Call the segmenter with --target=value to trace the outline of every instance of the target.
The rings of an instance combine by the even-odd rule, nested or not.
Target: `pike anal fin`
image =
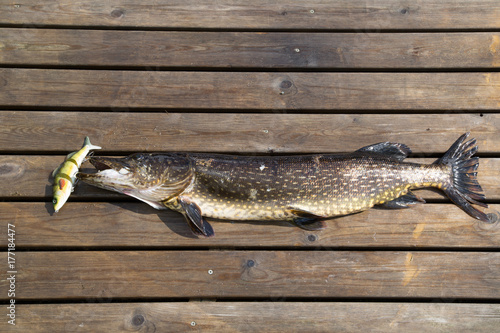
[[[197,204],[186,197],[179,197],[178,200],[180,204],[184,211],[185,216],[188,224],[192,231],[196,235],[202,235],[206,237],[210,237],[214,236],[214,231],[210,224],[206,220],[202,215],[201,209]]]
[[[410,208],[411,205],[414,205],[420,203],[425,203],[425,200],[409,191],[407,194],[393,200],[387,202],[378,206],[379,208],[390,209],[401,209]]]

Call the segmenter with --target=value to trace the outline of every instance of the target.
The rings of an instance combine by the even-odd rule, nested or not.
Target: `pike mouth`
[[[121,158],[96,157],[92,157],[88,160],[95,168],[97,172],[91,173],[83,173],[81,172],[77,173],[77,177],[82,180],[88,183],[98,185],[98,184],[102,185],[108,183],[117,183],[115,182],[121,179],[124,180],[130,172],[128,164]]]
[[[104,161],[101,161],[101,159],[93,158],[92,157],[89,161],[96,169],[98,172],[101,171],[109,169],[112,169],[112,166],[108,164]]]
[[[157,209],[167,209],[160,201],[171,196],[171,190],[168,186],[164,187],[160,182],[153,182],[153,184],[143,182],[141,176],[143,176],[134,164],[134,160],[129,164],[130,158],[91,157],[89,161],[95,168],[97,172],[91,173],[77,173],[77,177],[84,182],[94,186],[124,194],[135,198],[145,202]]]

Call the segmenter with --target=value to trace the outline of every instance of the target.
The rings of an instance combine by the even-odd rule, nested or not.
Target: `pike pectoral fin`
[[[410,208],[410,205],[413,205],[419,203],[425,203],[425,200],[422,198],[409,191],[407,194],[400,197],[391,201],[385,203],[379,206],[380,208],[391,209],[401,209]]]
[[[310,231],[321,230],[325,228],[325,225],[323,221],[326,217],[316,215],[310,212],[303,210],[294,208],[290,208],[290,212],[296,217],[292,221],[292,223],[302,229]]]
[[[407,146],[403,144],[399,143],[386,142],[382,142],[364,147],[357,150],[357,152],[376,153],[388,156],[396,159],[402,161],[411,153],[411,149]]]
[[[198,235],[202,235],[208,237],[214,236],[214,231],[210,224],[206,221],[202,214],[200,207],[196,203],[192,202],[189,198],[185,197],[179,197],[178,200],[181,206],[185,212],[185,216],[188,224],[194,234]]]

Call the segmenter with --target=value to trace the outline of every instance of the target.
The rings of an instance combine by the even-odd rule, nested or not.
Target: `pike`
[[[403,162],[411,151],[405,144],[385,142],[367,146],[348,154],[333,154],[290,156],[245,156],[190,153],[172,153],[158,154],[140,153],[121,158],[91,157],[90,161],[98,171],[94,174],[78,173],[77,177],[85,182],[98,187],[122,193],[143,201],[157,209],[169,208],[183,214],[195,235],[214,236],[214,231],[204,217],[231,220],[287,220],[307,230],[317,230],[322,228],[325,219],[364,211],[376,205],[386,208],[395,209],[407,208],[414,204],[425,201],[410,190],[428,187],[440,189],[459,207],[474,218],[488,222],[488,216],[471,204],[489,207],[481,201],[485,199],[477,179],[478,157],[472,157],[478,150],[475,139],[467,140],[469,132],[459,138],[442,157],[432,164],[423,164]]]
[[[54,177],[53,194],[53,199],[54,211],[57,213],[65,203],[74,189],[77,180],[76,175],[86,156],[89,154],[90,150],[99,149],[102,148],[91,144],[89,138],[85,137],[83,146],[80,150],[70,153],[59,167],[53,171],[52,176]]]

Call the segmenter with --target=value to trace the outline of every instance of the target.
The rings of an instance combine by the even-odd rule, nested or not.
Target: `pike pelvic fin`
[[[403,144],[399,143],[385,142],[381,142],[383,143],[379,143],[363,147],[357,150],[356,152],[371,153],[375,153],[384,155],[390,157],[394,158],[400,161],[404,160],[411,152],[411,149],[407,146]]]
[[[485,196],[481,193],[482,189],[477,180],[477,169],[479,165],[479,160],[477,157],[471,158],[478,150],[475,139],[464,142],[470,134],[469,132],[462,135],[449,149],[442,158],[438,159],[434,164],[446,165],[451,167],[451,183],[443,189],[446,195],[463,210],[470,215],[475,218],[485,222],[490,222],[489,216],[471,205],[475,204],[482,207],[488,207],[488,205],[477,200],[484,200]]]
[[[420,203],[425,203],[425,200],[419,196],[416,195],[410,191],[407,194],[402,196],[398,198],[387,202],[378,206],[378,207],[386,209],[401,209],[410,208],[410,205],[412,205]]]
[[[196,235],[202,235],[206,237],[211,237],[215,235],[212,227],[205,219],[202,215],[201,209],[196,203],[192,202],[189,198],[185,197],[179,197],[178,200],[180,204],[184,211],[185,216],[188,224],[192,231]]]
[[[325,228],[325,225],[323,221],[326,217],[316,215],[310,212],[300,209],[294,208],[290,208],[290,212],[296,217],[292,221],[293,224],[300,228],[305,230],[312,231],[321,230]]]

